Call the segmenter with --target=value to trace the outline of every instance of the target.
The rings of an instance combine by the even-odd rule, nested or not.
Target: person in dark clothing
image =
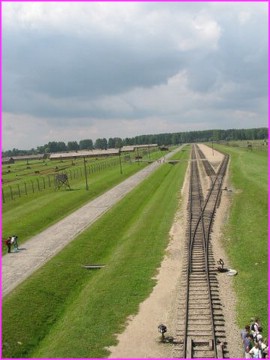
[[[8,253],[12,252],[11,251],[11,237],[9,237],[9,238],[4,241],[4,242],[8,248]]]
[[[247,324],[243,330],[241,330],[241,337],[243,344],[244,356],[246,351],[246,346],[245,342],[246,340],[246,336],[249,334],[251,334],[250,330],[250,326],[248,325]]]
[[[244,353],[245,357],[246,358],[250,358],[251,356],[251,354],[249,353],[253,347],[254,346],[253,339],[252,335],[248,333],[245,338],[244,340],[245,354]]]

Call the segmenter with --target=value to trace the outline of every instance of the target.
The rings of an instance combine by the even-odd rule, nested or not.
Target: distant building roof
[[[46,157],[46,154],[34,154],[32,155],[28,155],[16,156],[12,156],[13,159],[17,161],[20,160],[27,160],[42,159]]]
[[[158,147],[158,145],[156,144],[143,144],[139,145],[134,145],[124,146],[121,148],[121,152],[128,152],[135,151],[136,148],[142,148],[146,149],[152,147]]]
[[[103,156],[114,155],[118,155],[119,153],[119,149],[108,149],[106,150],[96,149],[94,150],[86,150],[70,152],[60,153],[53,153],[50,155],[50,159],[62,159],[75,158],[90,157]]]
[[[133,152],[135,149],[134,145],[130,145],[132,146],[124,146],[121,148],[121,152]]]
[[[14,163],[14,161],[13,157],[5,157],[3,158],[2,159],[2,164],[5,164]]]
[[[135,148],[145,148],[154,147],[158,147],[158,144],[142,144],[140,145],[134,145]]]

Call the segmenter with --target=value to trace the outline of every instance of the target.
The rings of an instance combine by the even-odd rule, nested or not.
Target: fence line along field
[[[53,160],[42,158],[39,160],[17,160],[12,164],[2,164],[2,201],[4,204],[19,197],[36,193],[43,191],[57,189],[56,176],[58,174],[64,173],[68,176],[69,180],[75,184],[80,179],[85,178],[85,173],[90,176],[110,168],[118,167],[119,171],[123,171],[122,167],[130,164],[135,161],[141,162],[148,161],[152,161],[159,157],[164,153],[154,148],[144,149],[139,147],[136,152],[119,153],[119,156],[93,157],[62,158],[58,157]]]
[[[6,201],[3,205],[2,210],[2,237],[4,239],[13,234],[18,235],[21,243],[58,221],[87,202],[96,197],[143,168],[150,162],[164,156],[167,152],[154,149],[149,152],[139,148],[138,152],[109,158],[89,159],[86,164],[87,173],[88,191],[86,191],[86,182],[83,159],[54,161],[28,161],[30,165],[31,169],[26,169],[27,165],[25,161],[3,166],[3,190]],[[67,174],[70,187],[60,187],[58,191],[55,187],[55,174]],[[6,246],[3,243],[3,254],[7,252]],[[26,182],[27,197],[23,191]],[[11,198],[10,186],[12,187],[13,201]],[[135,159],[139,153],[140,159]],[[41,171],[47,172],[41,176]],[[39,174],[34,173],[39,170]],[[19,195],[18,186],[20,190]]]

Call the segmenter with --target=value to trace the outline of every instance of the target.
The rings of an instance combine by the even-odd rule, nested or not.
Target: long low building
[[[119,155],[119,149],[108,149],[106,150],[96,149],[94,150],[84,150],[71,152],[55,153],[50,154],[50,160],[73,159],[88,157],[102,157]]]
[[[2,164],[12,164],[16,161],[21,161],[38,160],[42,160],[47,158],[47,154],[36,154],[34,155],[26,155],[18,156],[6,157],[2,158]]]
[[[140,145],[134,145],[124,146],[121,148],[121,152],[132,152],[136,150],[137,149],[146,149],[158,147],[158,144],[142,144]]]
[[[156,144],[144,144],[140,145],[136,145],[124,146],[120,149],[116,148],[110,148],[106,150],[99,149],[89,150],[81,150],[70,152],[55,153],[51,153],[49,158],[52,160],[67,159],[73,159],[87,157],[99,157],[114,156],[119,155],[120,152],[133,152],[137,149],[146,149],[158,147],[158,145]]]

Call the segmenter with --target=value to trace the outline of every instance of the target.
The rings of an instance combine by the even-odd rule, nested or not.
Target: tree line
[[[205,142],[215,142],[237,140],[264,140],[268,139],[268,128],[254,128],[252,129],[239,129],[217,130],[211,130],[195,131],[172,133],[167,133],[151,135],[142,135],[130,138],[124,138],[116,137],[107,139],[105,138],[97,138],[94,143],[91,139],[84,139],[79,141],[59,142],[53,141],[42,146],[38,146],[36,149],[32,148],[31,150],[20,150],[15,148],[2,152],[2,157],[18,156],[23,155],[50,153],[70,151],[99,149],[120,148],[123,146],[131,145],[154,144],[158,144],[159,146],[166,145],[176,145],[184,143]]]

